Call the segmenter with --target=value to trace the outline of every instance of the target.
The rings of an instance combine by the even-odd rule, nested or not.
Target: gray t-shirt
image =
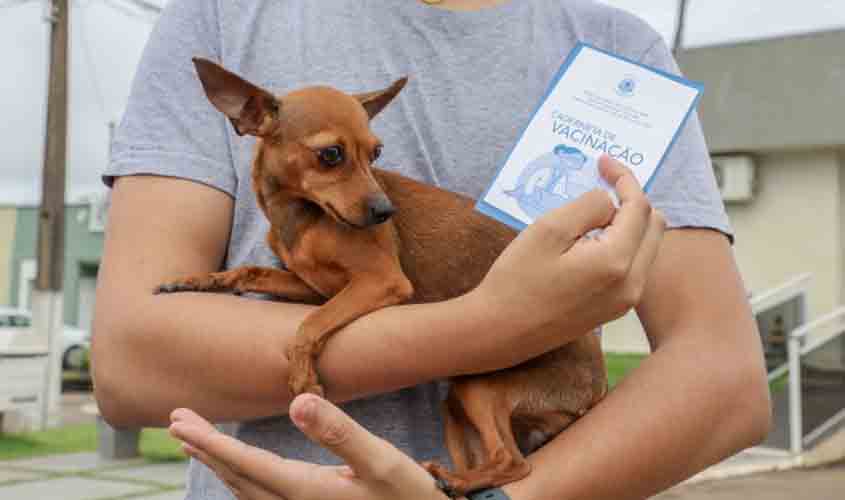
[[[148,42],[136,76],[126,113],[116,135],[112,160],[103,177],[109,186],[118,175],[153,174],[195,180],[233,196],[235,209],[226,267],[279,264],[264,242],[268,223],[256,206],[249,175],[253,138],[236,136],[227,120],[208,103],[191,64],[191,56],[207,57],[279,94],[310,84],[327,84],[352,93],[381,89],[403,74],[411,77],[404,91],[372,124],[386,146],[379,164],[414,178],[475,197],[483,193],[507,155],[557,69],[578,39],[673,73],[678,69],[660,36],[636,16],[589,0],[515,0],[478,12],[452,12],[431,7],[415,0],[338,0],[330,2],[283,0],[181,0],[169,2]],[[731,234],[715,183],[698,118],[691,118],[649,192],[653,204],[664,212],[670,227],[707,227]],[[366,427],[418,459],[446,460],[438,408],[443,384],[433,383],[346,404],[343,408]],[[237,424],[233,432],[242,440],[287,456],[317,462],[336,462],[335,458],[306,440],[285,416]],[[189,499],[231,499],[231,495],[202,464],[193,463],[190,470]]]

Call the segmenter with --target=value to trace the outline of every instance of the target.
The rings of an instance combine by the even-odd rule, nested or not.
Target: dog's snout
[[[368,225],[376,225],[386,222],[395,213],[396,209],[386,195],[382,194],[368,199],[367,206]]]

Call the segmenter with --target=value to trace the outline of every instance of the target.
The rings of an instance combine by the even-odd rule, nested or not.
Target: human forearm
[[[580,318],[572,318],[571,328],[539,327],[528,317],[503,317],[484,293],[476,291],[461,297],[440,303],[403,305],[382,309],[355,321],[331,339],[320,358],[318,366],[331,400],[347,400],[415,385],[420,383],[464,374],[488,372],[516,365],[566,343],[590,330]]]
[[[214,294],[185,293],[160,296],[143,296],[108,302],[125,304],[120,314],[99,317],[94,350],[98,398],[107,418],[120,425],[164,425],[170,411],[178,406],[190,407],[214,421],[242,420],[285,413],[291,397],[286,388],[288,368],[283,349],[293,337],[301,321],[313,308],[309,306],[253,300]],[[490,328],[490,315],[474,297],[462,297],[445,303],[401,306],[378,311],[350,325],[333,337],[319,363],[319,371],[333,400],[347,400],[393,390],[468,371],[507,366],[542,352],[543,342],[525,343],[512,327],[505,336],[501,328],[494,340],[481,334]]]
[[[526,480],[506,487],[514,500],[565,499],[637,499],[646,498],[687,478],[710,465],[760,441],[768,430],[769,411],[766,381],[758,363],[746,360],[729,345],[692,345],[682,341],[661,347],[586,416],[530,458],[535,469]]]
[[[294,328],[308,310],[307,306],[270,303],[214,294],[181,294],[150,296],[117,301],[102,300],[105,307],[109,301],[132,305],[124,306],[120,314],[99,314],[95,323],[93,348],[95,385],[98,402],[106,418],[119,425],[166,425],[169,411],[179,406],[192,405],[213,420],[236,420],[282,413],[287,406],[284,380],[284,356],[279,337]]]

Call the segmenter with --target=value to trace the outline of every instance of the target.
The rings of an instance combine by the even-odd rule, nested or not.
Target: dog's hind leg
[[[476,458],[473,468],[451,472],[440,466],[428,467],[429,471],[436,477],[444,479],[455,493],[463,495],[469,492],[488,487],[499,486],[522,479],[530,473],[531,467],[518,448],[511,424],[512,407],[493,386],[487,385],[480,379],[472,379],[466,382],[461,382],[455,389],[469,424],[473,426],[480,437],[482,448],[482,455]]]
[[[468,424],[459,400],[454,395],[451,389],[448,396],[441,404],[441,412],[444,422],[445,441],[453,465],[457,474],[465,474],[474,464],[469,438],[466,432]],[[444,467],[436,462],[428,461],[420,464],[434,476],[439,476]]]
[[[459,401],[455,398],[451,396],[444,401],[442,410],[444,419],[445,438],[448,450],[454,466],[458,473],[462,473],[467,471],[474,465],[470,445],[466,431],[467,422]]]
[[[324,297],[319,294],[292,272],[278,269],[253,266],[246,266],[227,271],[194,276],[159,286],[155,291],[156,294],[180,292],[227,292],[239,295],[245,293],[260,293],[267,294],[297,302],[319,304],[325,301]]]
[[[392,282],[379,279],[354,280],[322,306],[309,314],[301,324],[292,343],[288,345],[286,352],[289,363],[289,388],[293,396],[306,392],[323,395],[323,389],[319,382],[315,367],[316,361],[332,334],[356,319],[378,309],[403,302],[413,294],[413,287],[403,275]]]

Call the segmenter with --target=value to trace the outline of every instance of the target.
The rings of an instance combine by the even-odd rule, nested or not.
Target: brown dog
[[[425,302],[445,300],[466,293],[478,285],[500,253],[516,235],[511,229],[473,210],[474,200],[371,167],[380,154],[381,144],[368,124],[401,90],[407,80],[401,79],[385,90],[352,96],[328,87],[305,88],[278,98],[209,61],[193,60],[210,102],[230,119],[238,133],[258,137],[251,171],[257,202],[271,223],[267,243],[290,270],[248,267],[185,279],[159,287],[158,292],[197,291],[266,293],[294,301],[323,304],[304,320],[287,352],[290,365],[290,390],[294,395],[304,392],[323,393],[314,365],[329,337],[350,322],[376,309],[406,301]],[[531,470],[523,455],[551,439],[600,400],[606,394],[606,374],[598,337],[588,334],[563,347],[518,366],[487,374],[454,378],[444,408],[446,443],[456,471],[451,472],[437,464],[425,464],[432,474],[447,481],[458,494],[523,479]]]

